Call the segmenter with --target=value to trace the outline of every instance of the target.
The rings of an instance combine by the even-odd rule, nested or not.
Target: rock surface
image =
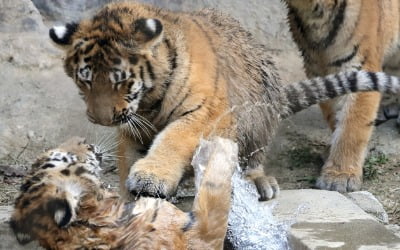
[[[367,191],[358,191],[356,192],[352,192],[347,194],[347,197],[351,200],[363,210],[369,214],[373,216],[378,219],[381,223],[388,224],[389,220],[388,219],[388,215],[384,209],[383,205],[376,199],[374,195]]]
[[[285,230],[289,228],[288,234],[289,244],[292,249],[299,250],[308,249],[312,250],[317,249],[354,249],[395,250],[400,248],[400,237],[379,223],[372,217],[344,196],[336,192],[317,190],[282,190],[279,198],[258,205],[268,210],[266,216],[270,219],[265,219],[275,231],[265,235],[261,232],[249,235],[249,232],[242,235],[247,235],[252,242],[263,242],[266,244],[281,237],[285,237],[287,233]],[[0,245],[0,249],[38,249],[37,244],[30,244],[23,247],[18,245],[13,234],[10,230],[8,225],[5,221],[9,218],[11,211],[11,206],[4,206],[0,208],[0,232],[1,238]],[[275,241],[272,249],[287,249],[284,240],[280,248]],[[270,217],[270,208],[274,208],[272,212],[275,218]],[[246,223],[253,219],[245,217]],[[256,234],[259,238],[250,238]],[[260,213],[255,216],[263,216]],[[246,249],[255,249],[253,248],[243,248]],[[271,236],[275,238],[268,238]]]
[[[277,203],[274,209],[273,213],[278,220],[283,221],[287,221],[293,224],[289,230],[289,239],[292,249],[378,249],[400,249],[400,238],[387,229],[355,204],[340,193],[320,190],[284,190],[276,200],[270,201],[268,203]]]

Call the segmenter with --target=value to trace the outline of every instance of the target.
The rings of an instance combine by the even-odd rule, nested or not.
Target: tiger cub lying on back
[[[167,197],[174,193],[184,173],[189,170],[190,160],[200,138],[215,135],[232,138],[238,142],[242,165],[247,167],[247,174],[253,179],[260,194],[260,200],[267,200],[278,194],[279,188],[275,178],[265,176],[263,166],[266,155],[264,149],[282,119],[315,103],[354,91],[369,90],[380,90],[386,83],[387,76],[355,72],[335,75],[324,79],[314,79],[287,86],[282,85],[266,49],[254,40],[250,33],[242,28],[237,21],[216,11],[210,10],[189,13],[173,12],[138,3],[115,3],[104,6],[93,18],[64,26],[56,26],[50,30],[50,38],[66,51],[64,64],[66,73],[75,81],[87,106],[87,115],[90,121],[106,126],[118,126],[120,134],[119,160],[118,164],[122,188],[126,187],[130,192],[144,196]],[[144,152],[145,156],[135,162],[140,152]],[[150,132],[149,124],[155,129]]]
[[[237,151],[234,144],[225,144],[233,148],[217,149],[210,154],[210,159],[204,164],[205,169],[199,181],[199,185],[191,213],[184,213],[166,200],[145,197],[133,202],[127,202],[114,193],[107,190],[103,187],[99,178],[100,166],[103,156],[102,152],[94,145],[86,144],[82,138],[73,138],[64,143],[57,148],[50,150],[39,157],[32,167],[32,173],[25,181],[21,187],[21,193],[15,203],[15,208],[10,224],[20,243],[25,244],[36,239],[44,247],[48,249],[205,249],[222,249],[227,226],[228,213],[230,208],[231,177],[235,169],[237,160],[229,158],[227,153]],[[212,157],[227,163],[220,166],[216,164]],[[213,142],[216,148],[221,145],[222,139],[217,139]],[[224,155],[223,150],[228,150]]]

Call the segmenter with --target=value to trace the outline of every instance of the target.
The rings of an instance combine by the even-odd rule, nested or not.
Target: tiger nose
[[[91,122],[95,124],[97,124],[105,126],[109,126],[113,125],[113,118],[114,114],[113,109],[101,108],[97,108],[99,109],[88,109],[86,113],[89,120]]]

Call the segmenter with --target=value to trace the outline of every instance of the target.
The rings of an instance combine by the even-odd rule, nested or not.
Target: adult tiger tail
[[[398,51],[399,45],[399,20],[400,7],[399,0],[384,0],[380,1],[370,0],[307,0],[282,0],[287,4],[290,29],[294,39],[303,56],[306,73],[309,78],[344,71],[359,69],[375,72],[382,71],[383,67],[390,65]],[[323,166],[321,175],[318,179],[316,184],[318,188],[343,192],[359,190],[362,184],[362,168],[366,153],[366,148],[373,129],[374,123],[381,98],[381,94],[372,92],[346,96],[338,100],[330,100],[321,104],[322,113],[333,133],[329,157]]]

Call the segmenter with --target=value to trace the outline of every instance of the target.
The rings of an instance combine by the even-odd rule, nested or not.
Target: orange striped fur
[[[399,48],[399,15],[400,1],[396,0],[290,0],[285,0],[288,6],[288,13],[290,28],[294,39],[303,55],[306,72],[308,77],[321,76],[342,71],[361,69],[372,71],[381,71],[383,67]],[[381,98],[380,93],[362,93],[349,95],[344,98],[332,100],[320,105],[323,115],[333,132],[330,154],[323,167],[321,175],[317,182],[318,188],[343,192],[359,190],[362,184],[362,168],[365,157],[367,145],[372,132],[374,123]],[[336,112],[339,108],[342,112]]]

